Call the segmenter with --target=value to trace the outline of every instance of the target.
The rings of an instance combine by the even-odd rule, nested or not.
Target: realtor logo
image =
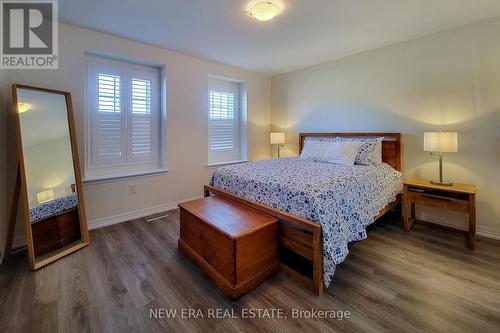
[[[0,47],[1,47],[0,54],[1,59],[0,68],[5,69],[57,69],[58,65],[58,11],[57,0],[27,1],[0,0],[0,16],[1,20]]]

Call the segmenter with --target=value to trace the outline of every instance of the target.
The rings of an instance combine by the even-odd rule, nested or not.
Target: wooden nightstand
[[[476,187],[472,185],[455,183],[451,186],[444,186],[432,184],[429,180],[421,179],[409,179],[404,181],[404,187],[402,201],[403,227],[405,231],[409,231],[415,222],[415,205],[417,204],[435,207],[457,211],[465,213],[469,215],[468,245],[470,249],[475,249],[476,217],[475,205]]]

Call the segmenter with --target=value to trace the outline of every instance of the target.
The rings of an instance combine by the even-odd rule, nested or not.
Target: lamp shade
[[[55,199],[55,195],[54,190],[44,190],[46,191],[39,192],[36,194],[37,200],[38,203],[42,203],[50,201],[54,199]]]
[[[424,132],[424,151],[429,152],[437,152],[441,153],[446,152],[458,152],[458,137],[457,132]]]
[[[285,142],[285,136],[283,132],[274,132],[270,133],[270,143],[273,144],[284,144]]]

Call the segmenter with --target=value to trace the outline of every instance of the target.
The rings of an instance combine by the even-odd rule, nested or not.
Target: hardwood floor
[[[403,232],[399,221],[383,218],[369,228],[369,239],[351,244],[349,257],[338,268],[332,284],[323,297],[318,297],[293,282],[281,273],[251,293],[234,302],[217,290],[210,280],[203,276],[198,268],[177,251],[178,226],[178,211],[171,211],[168,217],[151,223],[139,220],[91,231],[91,245],[36,272],[29,271],[26,258],[20,257],[3,264],[0,270],[0,327],[3,332],[65,332],[88,331],[101,332],[220,331],[268,331],[281,332],[304,331],[381,332],[498,332],[500,327],[500,242],[479,238],[475,252],[468,250],[464,235],[417,224],[410,233]],[[301,310],[324,310],[349,311],[351,315],[349,319],[290,319],[293,308]],[[252,319],[241,318],[241,310],[248,309],[282,309],[289,315],[287,319],[272,318]],[[150,319],[151,308],[177,309],[176,319]],[[233,319],[206,318],[208,309],[232,309],[239,318]],[[181,308],[202,309],[205,319],[181,319]]]

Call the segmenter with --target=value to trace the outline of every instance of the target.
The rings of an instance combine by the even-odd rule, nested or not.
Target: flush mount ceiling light
[[[20,102],[19,104],[18,102],[18,111],[19,113],[23,113],[28,111],[32,108],[31,104],[25,103]]]
[[[268,21],[272,19],[280,13],[280,8],[277,4],[270,1],[261,1],[256,3],[252,6],[248,12],[249,15],[256,19],[260,21]]]

